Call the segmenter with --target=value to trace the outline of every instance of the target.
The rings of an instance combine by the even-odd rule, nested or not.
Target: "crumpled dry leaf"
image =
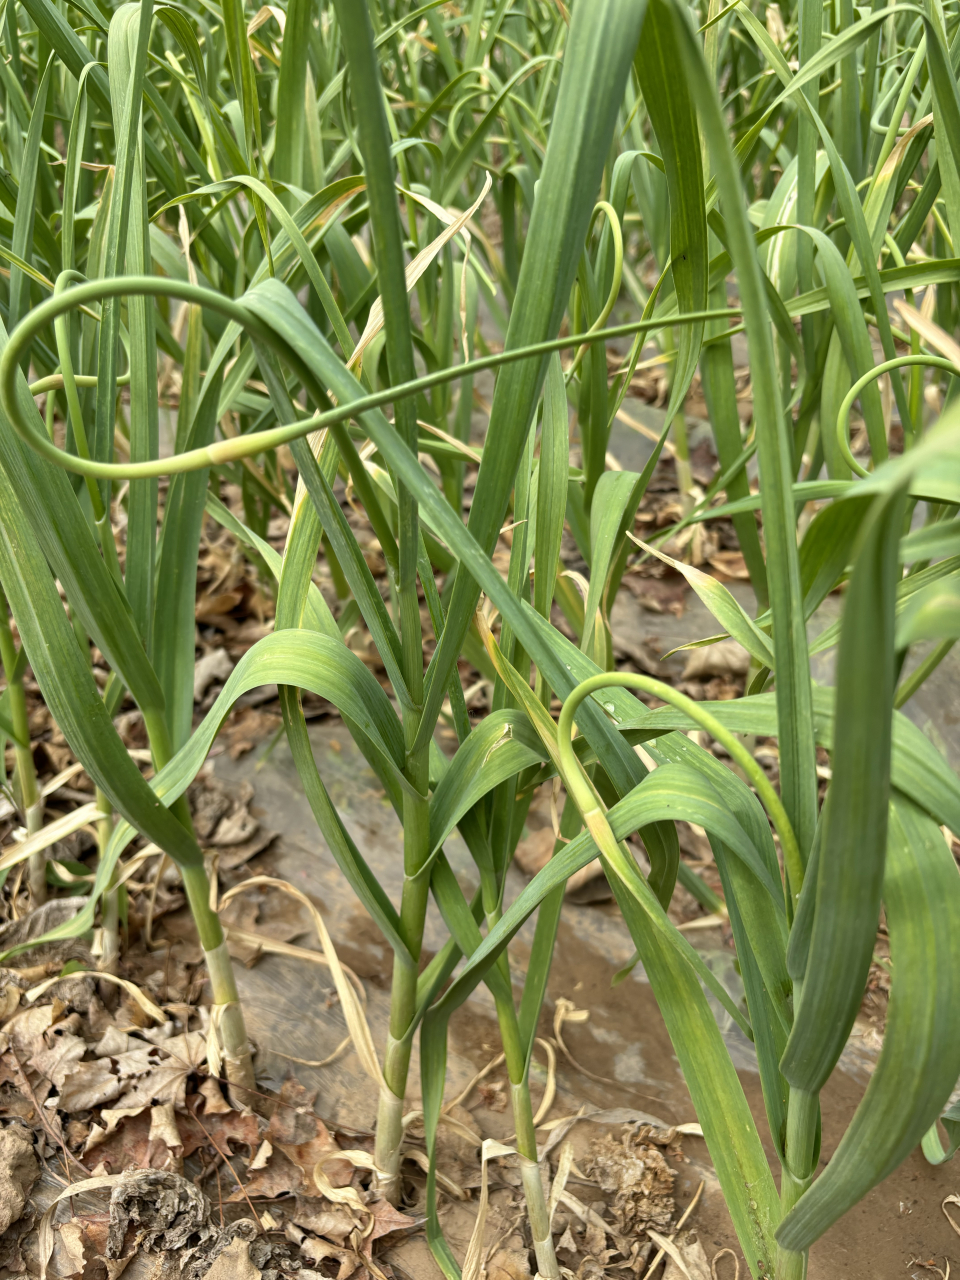
[[[87,903],[87,899],[81,895],[61,898],[53,898],[20,918],[0,925],[0,951],[5,951],[34,940],[72,919]],[[90,960],[89,946],[81,939],[74,938],[50,942],[31,949],[30,962],[35,965],[57,963],[61,965],[70,959]]]
[[[258,830],[260,825],[258,820],[245,809],[240,809],[223,818],[209,839],[209,843],[214,846],[227,846],[239,844],[251,838]]]
[[[147,1109],[141,1106],[132,1108],[116,1108],[110,1109],[104,1108],[101,1112],[101,1119],[105,1121],[105,1126],[94,1122],[91,1128],[83,1149],[84,1155],[99,1146],[114,1134],[120,1124],[123,1120],[141,1115]]]
[[[100,1057],[116,1057],[132,1050],[143,1043],[123,1030],[111,1023],[104,1032],[100,1040],[94,1047],[94,1052]]]
[[[265,1164],[254,1172],[254,1176],[246,1183],[244,1189],[237,1188],[225,1199],[229,1202],[236,1202],[252,1198],[275,1199],[288,1194],[299,1194],[306,1190],[315,1190],[299,1168],[280,1151],[273,1151],[271,1147],[271,1152]]]
[[[276,917],[260,922],[261,904],[247,896],[238,896],[229,900],[220,910],[221,921],[226,928],[228,947],[231,957],[250,967],[263,953],[263,944],[255,938],[243,936],[255,934],[259,937],[280,942],[291,942],[306,931],[303,923],[299,920],[286,920]],[[219,866],[228,871],[233,865],[221,855]]]
[[[248,1280],[254,1280],[263,1272],[289,1274],[291,1253],[288,1244],[260,1233],[257,1223],[251,1218],[241,1218],[207,1237],[198,1247],[185,1251],[181,1256],[179,1274],[180,1280],[207,1280],[208,1275],[225,1280],[237,1275]],[[226,1254],[228,1262],[219,1270],[215,1269],[216,1262]]]
[[[372,1256],[372,1245],[375,1240],[396,1231],[410,1230],[418,1225],[417,1220],[399,1211],[387,1199],[380,1199],[367,1206],[373,1217],[373,1228],[364,1239],[363,1252],[368,1257]]]
[[[312,1262],[319,1264],[328,1260],[336,1260],[339,1264],[335,1280],[348,1280],[357,1268],[358,1259],[354,1252],[334,1245],[323,1239],[315,1237],[309,1237],[300,1243],[300,1250],[303,1256]]]
[[[254,1264],[250,1256],[250,1241],[239,1238],[232,1241],[215,1260],[209,1270],[205,1273],[204,1280],[261,1280],[262,1273]]]
[[[272,1149],[267,1162],[245,1189],[248,1195],[277,1195],[282,1193],[278,1188],[295,1193],[316,1194],[313,1172],[319,1161],[324,1160],[324,1172],[334,1187],[348,1186],[353,1177],[353,1165],[347,1160],[327,1159],[339,1152],[340,1148],[322,1120],[313,1112],[315,1093],[307,1091],[294,1076],[290,1075],[283,1083],[277,1105],[264,1137]],[[232,1200],[243,1198],[239,1189],[230,1195]],[[299,1171],[299,1180],[293,1173]]]
[[[227,1153],[228,1144],[235,1146],[246,1146],[251,1152],[256,1148],[259,1137],[259,1120],[254,1114],[235,1111],[229,1108],[223,1112],[211,1114],[203,1113],[202,1121],[188,1108],[188,1112],[177,1116],[177,1124],[183,1145],[183,1154],[185,1158],[201,1147],[209,1146],[211,1138],[221,1152]]]
[[[19,1006],[21,993],[20,988],[12,981],[0,986],[0,1025],[15,1013]]]
[[[199,1093],[204,1100],[204,1116],[229,1114],[234,1110],[224,1096],[218,1081],[210,1076],[200,1084]]]
[[[120,1258],[128,1227],[135,1226],[139,1246],[148,1249],[178,1250],[182,1248],[194,1233],[209,1234],[214,1230],[208,1226],[209,1201],[193,1183],[172,1172],[163,1170],[136,1170],[122,1173],[113,1188],[110,1200],[110,1227],[105,1253],[110,1258]]]
[[[47,1048],[35,1054],[29,1061],[29,1066],[59,1089],[63,1086],[65,1078],[69,1075],[86,1052],[87,1046],[83,1039],[69,1032],[55,1030],[51,1036],[52,1044]]]
[[[233,808],[233,801],[222,782],[213,775],[202,772],[191,786],[188,793],[191,803],[195,831],[200,841],[205,841],[212,833],[220,821]]]
[[[556,1247],[557,1251],[567,1251],[571,1253],[578,1253],[578,1245],[573,1235],[570,1224],[568,1223],[561,1237],[556,1243]]]
[[[20,1218],[29,1195],[39,1176],[40,1170],[30,1132],[18,1124],[14,1124],[0,1131],[0,1235]]]
[[[218,743],[225,745],[230,758],[235,760],[255,747],[259,742],[275,733],[282,723],[281,717],[275,713],[252,706],[247,706],[235,710],[218,736]]]
[[[596,1180],[603,1191],[615,1195],[611,1208],[622,1235],[638,1236],[650,1227],[663,1231],[668,1230],[675,1208],[673,1189],[676,1175],[657,1148],[637,1141],[636,1134],[627,1129],[619,1143],[608,1134],[594,1140],[590,1159],[584,1165],[585,1173]]]
[[[742,551],[728,550],[719,550],[708,557],[708,563],[727,577],[739,580],[748,581],[750,576]]]
[[[340,1245],[347,1239],[355,1225],[352,1217],[345,1207],[334,1205],[324,1198],[297,1196],[295,1209],[289,1215],[291,1221],[299,1227]]]
[[[184,1143],[177,1126],[174,1104],[171,1102],[154,1106],[150,1110],[150,1126],[148,1134],[149,1158],[150,1166],[156,1168],[170,1168],[179,1173],[182,1169],[182,1160]]]
[[[224,648],[218,648],[209,652],[196,661],[194,673],[194,702],[201,702],[209,685],[216,680],[226,680],[232,672],[234,664]]]
[[[9,1020],[0,1035],[0,1052],[11,1048],[22,1064],[37,1054],[43,1052],[47,1047],[44,1040],[44,1033],[51,1025],[53,1018],[53,1005],[44,1006],[23,1008]]]
[[[15,1276],[20,1275],[27,1271],[27,1259],[33,1251],[37,1239],[35,1231],[36,1216],[29,1203],[19,1219],[0,1235],[0,1270],[4,1275]]]

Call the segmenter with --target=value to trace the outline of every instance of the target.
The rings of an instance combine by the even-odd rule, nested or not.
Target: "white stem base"
[[[375,1177],[376,1190],[394,1206],[399,1203],[401,1189],[400,1168],[401,1160],[403,1099],[399,1098],[384,1084],[380,1091],[377,1121],[374,1158],[377,1169]]]
[[[560,1271],[555,1252],[544,1190],[538,1164],[522,1156],[520,1156],[520,1169],[536,1259],[538,1275],[544,1280],[560,1280]]]
[[[251,1048],[248,1041],[242,1012],[237,994],[230,955],[225,941],[212,951],[203,951],[212,988],[214,1003],[211,1011],[221,1054],[223,1072],[231,1087],[243,1090],[253,1090],[255,1085]],[[248,1105],[248,1099],[237,1099],[244,1105]]]

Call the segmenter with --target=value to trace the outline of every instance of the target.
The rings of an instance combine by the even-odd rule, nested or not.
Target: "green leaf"
[[[0,471],[0,577],[17,621],[22,641],[45,702],[62,733],[94,783],[107,795],[116,810],[133,826],[164,849],[179,866],[203,866],[202,855],[193,837],[157,798],[133,761],[113,726],[85,655],[81,651],[73,628],[67,618],[56,586],[7,476]]]
[[[936,1165],[951,1160],[960,1146],[960,1102],[956,1102],[945,1111],[939,1120],[947,1134],[947,1146],[944,1150],[935,1122],[922,1140],[922,1150],[928,1163]]]
[[[781,788],[784,804],[803,856],[810,847],[816,823],[816,788],[815,753],[807,644],[797,549],[795,511],[792,498],[793,446],[781,408],[777,367],[769,328],[766,294],[752,231],[744,209],[742,181],[730,147],[726,125],[698,43],[678,6],[672,17],[683,57],[682,67],[699,111],[701,130],[708,146],[724,214],[730,250],[737,273],[742,308],[749,338],[755,424],[760,472],[764,479],[761,494],[770,601],[776,624],[774,632],[776,691],[779,719],[794,729],[780,741]]]
[[[924,560],[939,557],[956,557],[960,550],[960,518],[940,520],[912,531],[901,539],[900,555],[902,563],[909,564],[916,560]]]
[[[674,26],[674,9],[670,0],[650,0],[634,63],[644,100],[661,152],[670,202],[670,263],[679,312],[702,311],[707,307],[709,256],[700,133],[688,75],[676,73],[686,62],[681,40]],[[681,409],[699,360],[704,328],[702,323],[681,328],[678,341],[678,351],[666,413],[668,421]]]
[[[558,570],[566,505],[569,468],[569,412],[559,355],[555,354],[548,363],[544,386],[543,410],[537,488],[535,548],[534,606],[538,613],[549,620]]]
[[[607,665],[600,655],[605,655],[606,643],[605,631],[606,623],[605,615],[609,606],[606,599],[610,575],[617,555],[623,543],[625,531],[631,526],[645,487],[639,484],[640,477],[628,471],[607,471],[602,474],[596,487],[590,513],[590,530],[591,559],[589,589],[584,608],[584,625],[580,648],[587,654],[596,652],[601,666]]]
[[[168,726],[174,752],[179,750],[189,738],[192,729],[194,656],[196,644],[196,569],[207,494],[208,471],[202,469],[172,477],[164,506],[162,543],[157,572],[154,631],[154,664],[164,692]],[[185,443],[189,447],[204,446],[212,441],[216,426],[215,416],[223,371],[208,371],[189,435]]]
[[[514,710],[500,710],[486,717],[461,745],[436,789],[430,808],[430,850],[435,852],[467,811],[501,782],[544,759],[547,753],[524,713]]]
[[[11,247],[14,255],[29,266],[33,255],[33,236],[37,202],[37,182],[42,132],[44,127],[47,97],[53,73],[54,62],[52,55],[48,60],[39,84],[24,145]],[[10,272],[7,323],[11,329],[29,308],[30,288],[25,272],[18,267],[12,267]]]
[[[633,538],[639,546],[673,568],[685,578],[713,616],[724,626],[728,634],[742,645],[761,666],[771,667],[775,665],[774,650],[769,638],[749,617],[729,590],[714,577],[695,567],[673,559],[654,547]]]
[[[548,145],[527,234],[516,293],[505,342],[506,350],[557,336],[575,276],[645,10],[644,0],[599,0],[596,4],[573,11]],[[490,425],[469,519],[469,531],[484,555],[491,554],[506,513],[508,501],[548,363],[546,357],[506,365],[498,377],[491,406]],[[433,726],[479,596],[479,588],[466,565],[459,568],[450,602],[447,627],[428,670],[423,723]]]
[[[831,759],[833,776],[827,799],[808,962],[794,1025],[782,1062],[782,1072],[792,1086],[812,1094],[820,1091],[841,1054],[857,1013],[875,945],[887,841],[887,820],[891,767],[892,706],[894,687],[894,587],[899,574],[898,545],[906,497],[895,493],[889,498],[877,498],[867,518],[848,591],[837,663],[837,698]],[[802,886],[790,884],[795,901]]]
[[[960,1070],[960,1023],[953,1014],[960,996],[960,940],[955,925],[960,906],[960,882],[954,860],[936,825],[905,797],[895,797],[891,806],[883,895],[891,949],[892,978],[884,1041],[880,1057],[859,1106],[827,1168],[782,1222],[776,1236],[785,1248],[804,1249],[902,1162],[927,1131],[951,1093]]]
[[[918,641],[954,639],[960,636],[960,578],[951,577],[941,581],[933,583],[912,597],[897,622],[896,647],[901,650]]]

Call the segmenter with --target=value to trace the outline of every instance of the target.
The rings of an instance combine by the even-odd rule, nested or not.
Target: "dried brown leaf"
[[[290,1220],[299,1227],[340,1245],[346,1240],[355,1226],[353,1219],[349,1212],[341,1206],[333,1205],[323,1197],[297,1196],[296,1207],[290,1215]]]
[[[75,1218],[55,1227],[53,1252],[47,1270],[47,1275],[62,1280],[68,1280],[72,1277],[82,1275],[84,1270],[84,1234],[82,1222]]]
[[[119,1100],[122,1107],[148,1106],[172,1101],[178,1108],[184,1108],[187,1080],[206,1060],[206,1039],[200,1032],[188,1032],[170,1038],[156,1045],[148,1045],[119,1056],[116,1060],[121,1080],[136,1077],[136,1083],[123,1092]]]
[[[78,1063],[64,1080],[60,1091],[59,1108],[68,1112],[89,1110],[117,1099],[120,1091],[120,1081],[112,1069],[109,1058],[101,1058],[95,1061]]]
[[[522,1248],[501,1248],[496,1251],[487,1263],[486,1270],[487,1280],[528,1280],[531,1274],[526,1250]]]
[[[262,1273],[254,1264],[250,1256],[250,1242],[243,1239],[235,1239],[220,1253],[204,1276],[203,1280],[261,1280]]]
[[[28,1196],[39,1176],[40,1169],[34,1150],[33,1141],[29,1131],[18,1124],[14,1124],[0,1131],[0,1234],[21,1217]]]
[[[209,1146],[211,1138],[221,1152],[226,1153],[228,1143],[238,1146],[245,1146],[252,1150],[256,1147],[259,1136],[259,1127],[257,1117],[250,1113],[242,1113],[229,1109],[224,1112],[211,1114],[203,1113],[202,1122],[190,1112],[178,1115],[177,1122],[184,1148],[183,1155],[187,1157],[200,1147]]]

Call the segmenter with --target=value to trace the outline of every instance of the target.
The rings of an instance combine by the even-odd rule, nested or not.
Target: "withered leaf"
[[[60,1089],[59,1108],[70,1113],[91,1109],[117,1099],[120,1091],[120,1080],[112,1070],[110,1060],[102,1058],[95,1061],[77,1063],[65,1078]]]

